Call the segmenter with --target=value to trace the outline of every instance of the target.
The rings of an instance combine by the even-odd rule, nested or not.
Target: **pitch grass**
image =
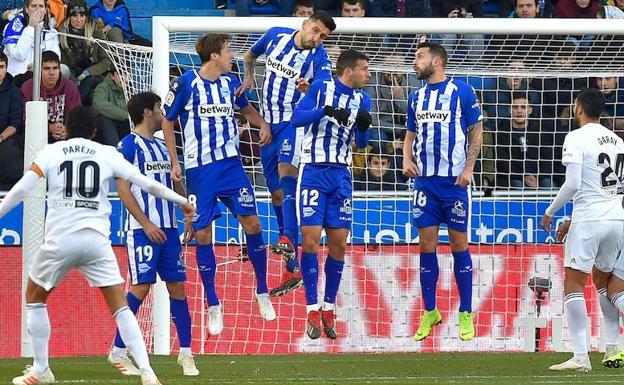
[[[597,384],[622,383],[624,379],[624,369],[608,369],[601,366],[600,362],[602,355],[592,354],[591,358],[594,369],[591,373],[548,372],[549,364],[561,362],[569,358],[569,354],[540,354],[502,353],[494,354],[472,353],[457,354],[353,354],[331,355],[317,354],[295,355],[213,356],[196,356],[200,377],[184,377],[175,362],[177,357],[152,356],[152,363],[164,385],[179,384],[265,384],[269,385],[342,384],[495,384],[499,385],[558,384]],[[59,384],[140,384],[140,378],[122,376],[106,362],[106,357],[80,357],[75,358],[51,359],[51,366]],[[0,360],[0,384],[10,384],[13,376],[18,375],[30,360],[22,359]]]

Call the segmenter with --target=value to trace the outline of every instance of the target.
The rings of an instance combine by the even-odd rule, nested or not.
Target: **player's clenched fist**
[[[341,107],[336,108],[332,106],[326,105],[324,108],[324,112],[326,116],[334,118],[339,124],[347,127],[350,115],[350,111],[344,108],[339,108]]]
[[[369,112],[363,109],[360,109],[357,114],[355,122],[358,128],[362,131],[367,131],[370,127],[372,123],[372,118]]]

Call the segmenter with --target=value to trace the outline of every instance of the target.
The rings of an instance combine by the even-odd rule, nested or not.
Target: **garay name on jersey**
[[[208,117],[231,116],[233,115],[233,108],[231,104],[210,104],[206,105],[198,105],[198,115],[203,118]]]
[[[601,145],[609,144],[616,145],[617,143],[617,138],[613,136],[604,136],[602,137],[598,137],[598,144]]]
[[[416,111],[416,115],[417,123],[446,123],[450,122],[450,118],[451,112],[447,110],[428,110],[426,111]]]
[[[295,69],[286,64],[283,63],[269,56],[266,62],[266,67],[273,72],[284,77],[295,80],[299,77],[299,72]]]
[[[91,155],[95,154],[96,151],[92,148],[80,145],[73,145],[69,146],[66,146],[62,148],[62,150],[65,155],[83,153],[81,154]]]

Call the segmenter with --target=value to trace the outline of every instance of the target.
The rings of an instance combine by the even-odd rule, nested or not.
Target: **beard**
[[[433,75],[434,70],[431,64],[429,64],[429,65],[421,70],[419,74],[417,71],[417,78],[420,80],[425,80],[429,78]]]

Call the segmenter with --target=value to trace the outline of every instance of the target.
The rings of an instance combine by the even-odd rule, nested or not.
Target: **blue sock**
[[[266,245],[263,238],[262,232],[255,234],[246,234],[247,244],[247,248],[250,260],[253,266],[257,282],[257,287],[256,292],[259,294],[268,292],[267,279],[267,262]]]
[[[468,312],[472,312],[471,302],[472,304],[472,262],[470,253],[468,249],[458,253],[453,252],[454,262],[454,274],[460,297],[460,304],[459,311],[462,312],[466,311]]]
[[[213,244],[201,244],[197,246],[196,255],[197,266],[202,280],[207,301],[209,306],[214,306],[220,304],[216,291],[215,283],[216,267],[216,258],[214,253]]]
[[[420,253],[420,281],[423,300],[426,312],[436,309],[436,289],[439,273],[439,269],[437,255],[434,251],[433,253]]]
[[[303,252],[301,258],[302,274],[305,290],[307,305],[313,305],[318,303],[317,282],[318,284],[318,260],[317,253],[309,253]]]
[[[138,299],[135,295],[128,291],[127,295],[127,299],[128,305],[133,314],[136,314],[143,300]],[[118,348],[124,349],[126,347],[121,337],[118,329],[117,328],[115,339],[114,346]]]
[[[273,208],[276,218],[277,221],[279,234],[280,236],[284,234],[284,222],[283,217],[282,206],[273,205]]]
[[[341,281],[342,273],[344,265],[344,260],[340,261],[335,259],[328,255],[325,264],[325,278],[326,276],[325,287],[324,302],[333,304],[336,302],[336,298],[339,287]]]
[[[178,334],[180,348],[189,348],[191,343],[191,320],[189,311],[188,302],[186,298],[182,300],[170,298],[170,312]]]
[[[285,176],[280,179],[280,186],[283,192],[282,210],[284,225],[284,234],[290,239],[294,246],[295,258],[287,262],[286,267],[288,271],[293,272],[299,271],[298,251],[298,227],[296,211],[296,194],[297,178],[289,176]]]

